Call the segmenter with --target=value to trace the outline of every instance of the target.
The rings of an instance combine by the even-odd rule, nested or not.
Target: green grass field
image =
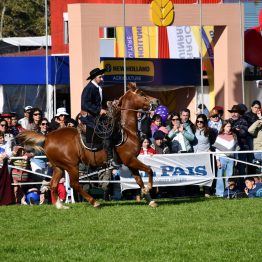
[[[197,199],[164,199],[158,201],[160,207],[153,209],[144,204],[137,204],[133,201],[103,202],[102,209],[95,209],[86,203],[71,204],[69,210],[58,210],[53,206],[49,205],[41,206],[12,206],[0,207],[0,261],[114,261],[258,261],[262,261],[262,250],[260,240],[262,234],[261,223],[261,199],[226,200],[213,198],[209,199],[201,198]]]

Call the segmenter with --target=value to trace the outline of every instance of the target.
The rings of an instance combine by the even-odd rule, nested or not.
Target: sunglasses
[[[204,121],[200,120],[196,120],[196,123],[202,123],[203,125]]]
[[[40,113],[36,113],[32,114],[35,116],[42,115]]]
[[[7,127],[7,125],[5,124],[1,124],[2,127]]]
[[[43,123],[45,122],[41,123],[41,126],[49,126],[49,124],[47,123]]]
[[[173,118],[172,121],[176,121],[180,119],[177,118]]]
[[[219,117],[219,115],[218,115],[214,115],[210,117],[215,118]]]
[[[58,116],[60,117],[65,117],[67,115],[62,114],[60,115]]]

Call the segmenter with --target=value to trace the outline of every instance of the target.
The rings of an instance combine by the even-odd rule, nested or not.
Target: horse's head
[[[133,108],[134,109],[142,109],[146,111],[147,110],[152,110],[150,109],[154,106],[158,106],[160,104],[159,100],[146,94],[140,89],[139,90],[136,86],[136,83],[130,82],[129,84],[128,82],[128,87],[129,91],[128,91],[132,97],[129,98],[129,100],[132,100]],[[124,96],[121,98],[124,98],[125,94]]]

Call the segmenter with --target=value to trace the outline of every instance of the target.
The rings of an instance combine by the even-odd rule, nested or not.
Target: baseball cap
[[[34,107],[30,106],[26,106],[24,109],[24,111],[27,111],[32,109]]]

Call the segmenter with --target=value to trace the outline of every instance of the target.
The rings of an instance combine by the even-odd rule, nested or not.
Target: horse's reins
[[[131,109],[123,108],[119,108],[119,110],[133,111],[136,112],[149,113],[150,111],[151,110],[144,111],[146,110],[141,111],[139,108],[139,110]]]

